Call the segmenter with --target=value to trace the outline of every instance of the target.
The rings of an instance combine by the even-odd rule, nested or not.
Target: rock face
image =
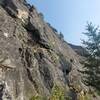
[[[74,44],[69,44],[70,47],[79,55],[85,57],[89,54],[88,53],[82,46],[72,45]]]
[[[43,96],[50,97],[52,89],[53,89],[54,85],[60,86],[64,88],[66,88],[66,94],[70,96],[72,100],[76,100],[83,90],[87,89],[81,81],[81,75],[78,71],[78,70],[81,66],[77,55],[68,44],[60,39],[59,38],[58,33],[52,29],[50,25],[45,22],[44,20],[36,10],[34,6],[30,6],[25,0],[0,0],[0,100],[29,100],[34,96],[38,94]],[[79,89],[76,88],[78,85]]]

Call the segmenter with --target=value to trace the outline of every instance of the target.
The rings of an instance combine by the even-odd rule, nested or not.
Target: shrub
[[[59,37],[62,41],[64,39],[64,35],[60,32]]]
[[[53,88],[51,98],[50,96],[50,100],[70,100],[70,97],[69,97],[65,95],[65,91],[62,87],[55,85]]]
[[[53,89],[52,89],[50,98],[48,99],[47,98],[49,97],[38,96],[40,95],[34,96],[29,100],[70,100],[72,99],[66,94],[65,93],[65,89],[60,86],[54,85]]]

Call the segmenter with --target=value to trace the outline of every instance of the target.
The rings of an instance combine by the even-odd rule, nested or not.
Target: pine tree
[[[100,91],[100,32],[99,27],[95,27],[92,23],[88,23],[86,27],[86,32],[82,34],[85,34],[87,36],[87,40],[83,40],[83,45],[84,43],[85,48],[88,52],[88,54],[86,58],[86,59],[83,64],[84,64],[84,71],[82,71],[84,78],[83,76],[83,81],[84,81],[86,85],[91,86],[95,89],[99,91]]]
[[[59,38],[63,40],[64,38],[64,36],[60,31]]]

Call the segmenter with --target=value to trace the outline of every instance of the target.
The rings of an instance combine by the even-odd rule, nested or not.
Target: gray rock
[[[25,0],[0,0],[0,100],[28,100],[34,96],[38,94],[40,95],[49,97],[51,94],[54,85],[62,86],[64,88],[68,87],[68,92],[70,89],[71,84],[76,85],[76,83],[80,85],[82,89],[86,88],[81,86],[84,84],[81,81],[81,76],[79,72],[77,70],[81,67],[82,69],[82,66],[79,62],[79,57],[69,45],[65,42],[60,40],[57,33],[52,29],[50,25],[46,24],[45,22],[38,13],[34,6],[31,7],[31,6],[27,4]],[[70,60],[73,59],[73,62]]]

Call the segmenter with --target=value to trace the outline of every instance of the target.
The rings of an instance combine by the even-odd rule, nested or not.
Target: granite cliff
[[[49,24],[45,22],[41,13],[38,13],[35,7],[30,5],[24,0],[0,0],[0,100],[37,100],[35,99],[31,99],[37,96],[45,97],[45,100],[100,100],[97,96],[93,97],[93,95],[88,93],[89,89],[88,87],[83,84],[81,78],[81,73],[77,70],[82,69],[82,67],[81,63],[80,65],[79,57],[75,51],[65,42],[64,43],[63,39],[59,38],[59,35],[55,29]],[[63,90],[64,98],[62,99],[53,99],[52,94],[54,89],[55,91],[55,87],[60,88]]]

